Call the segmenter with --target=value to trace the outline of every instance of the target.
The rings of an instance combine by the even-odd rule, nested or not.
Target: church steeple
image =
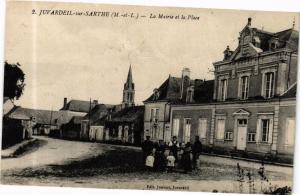
[[[133,80],[132,75],[132,70],[131,65],[130,65],[127,77],[126,83],[124,84],[123,95],[122,108],[131,107],[129,106],[134,106],[134,97],[135,93]]]

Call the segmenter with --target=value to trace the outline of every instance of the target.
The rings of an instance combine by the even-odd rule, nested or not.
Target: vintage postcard
[[[180,8],[74,3],[7,1],[6,17],[3,110],[1,162],[1,184],[14,185],[55,186],[122,189],[188,191],[242,193],[290,194],[293,189],[293,167],[296,119],[296,99],[299,29],[299,13],[188,8]]]

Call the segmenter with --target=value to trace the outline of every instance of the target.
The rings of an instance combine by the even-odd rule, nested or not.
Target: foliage
[[[249,170],[243,169],[237,162],[237,181],[239,184],[239,192],[242,193],[247,193],[242,191],[245,189],[243,185],[246,180],[247,180],[248,186],[248,193],[252,193],[273,194],[291,194],[292,190],[291,187],[286,186],[284,187],[279,187],[275,185],[272,185],[272,184],[268,178],[265,171],[264,162],[262,161],[261,165],[257,172],[258,175],[260,180],[260,192],[256,192],[255,183],[255,174],[250,172]]]
[[[15,99],[13,98],[19,99],[23,92],[25,85],[24,81],[25,79],[25,75],[20,67],[21,65],[18,63],[14,64],[10,64],[6,62],[5,61],[4,70],[4,97],[8,97],[11,99]]]

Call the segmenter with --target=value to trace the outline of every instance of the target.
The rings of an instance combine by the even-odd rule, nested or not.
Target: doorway
[[[247,133],[247,126],[248,120],[246,119],[237,119],[237,150],[244,150],[246,149]]]

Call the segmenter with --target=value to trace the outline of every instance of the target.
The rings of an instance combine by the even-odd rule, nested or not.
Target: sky
[[[228,44],[233,51],[237,46],[239,33],[247,23],[247,18],[252,17],[252,26],[266,31],[275,32],[291,28],[295,17],[295,29],[299,29],[299,13],[241,11],[208,9],[174,8],[147,7],[87,4],[46,3],[20,2],[9,2],[7,9],[5,49],[5,60],[10,63],[19,62],[25,74],[25,89],[23,94],[16,104],[25,107],[44,109],[58,109],[62,107],[63,98],[84,100],[95,99],[100,103],[113,104],[121,104],[123,86],[128,73],[129,66],[132,66],[133,79],[136,88],[135,95],[135,103],[140,104],[150,96],[154,89],[160,86],[170,75],[181,77],[181,70],[185,67],[190,68],[192,78],[207,79],[213,79],[213,63],[222,59],[224,50]],[[126,18],[117,18],[93,16],[69,16],[32,14],[33,8],[38,14],[42,9],[82,11],[103,11],[125,13],[138,13],[147,17],[138,19]],[[155,15],[161,14],[168,15],[193,15],[200,18],[196,20],[150,19],[150,14]]]

